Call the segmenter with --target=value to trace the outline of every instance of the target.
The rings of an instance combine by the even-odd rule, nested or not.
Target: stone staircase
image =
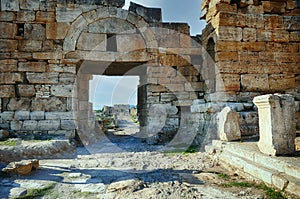
[[[257,146],[257,142],[223,142],[218,140],[214,140],[211,145],[205,147],[206,151],[207,152],[214,155],[214,158],[216,158],[224,165],[233,167],[239,171],[249,174],[253,177],[257,179],[261,180],[267,184],[272,186],[278,189],[297,196],[300,197],[300,156],[299,154],[294,157],[272,157],[264,154],[260,152]]]

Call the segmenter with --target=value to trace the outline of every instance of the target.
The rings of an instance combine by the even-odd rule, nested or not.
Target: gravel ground
[[[265,198],[264,192],[254,187],[243,188],[235,187],[226,188],[220,185],[234,181],[241,182],[247,180],[234,173],[226,171],[204,153],[193,153],[189,154],[179,153],[163,153],[164,147],[158,145],[150,146],[131,135],[131,136],[120,133],[109,132],[105,139],[99,141],[91,146],[77,148],[77,154],[75,159],[44,159],[40,160],[40,168],[26,176],[10,176],[2,174],[0,177],[0,198],[10,198],[31,194],[32,198],[62,198],[66,199],[81,198],[101,198],[105,199],[116,198],[131,198],[146,199],[169,198],[173,199],[190,198],[203,198],[207,199],[224,198],[232,199],[237,198],[252,199]],[[36,193],[31,193],[34,188]]]

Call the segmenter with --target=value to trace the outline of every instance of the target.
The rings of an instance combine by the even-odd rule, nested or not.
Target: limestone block
[[[20,22],[31,22],[35,20],[35,12],[33,11],[21,11],[23,12],[18,12],[17,15],[17,21]]]
[[[19,0],[1,0],[1,11],[18,11],[20,10],[19,5]]]
[[[253,42],[256,41],[256,29],[254,28],[244,28],[243,31],[243,41],[249,41]]]
[[[0,73],[0,83],[3,84],[14,84],[18,82],[23,82],[23,75],[20,73]]]
[[[77,49],[80,50],[91,50],[102,51],[106,51],[106,35],[104,34],[100,34],[90,33],[82,32],[77,42]],[[127,45],[129,44],[127,43],[126,43]]]
[[[36,84],[47,84],[58,83],[58,73],[39,73],[27,72],[26,75],[29,82],[29,83]]]
[[[233,12],[233,13],[237,12],[237,6],[236,4],[232,5],[225,3],[219,3],[209,8],[207,13],[206,16],[206,20],[207,22],[211,20],[219,11],[229,12]]]
[[[48,22],[46,23],[50,22],[54,22],[55,20],[55,13],[53,12],[48,12],[50,11],[45,12],[41,11],[38,11],[36,14],[36,21],[39,22],[45,22],[43,23]]]
[[[242,42],[242,50],[247,51],[258,52],[267,50],[266,49],[266,43],[264,42]]]
[[[3,39],[13,39],[15,36],[17,32],[17,25],[12,23],[2,22],[0,22],[0,38]]]
[[[27,130],[32,131],[37,130],[37,128],[38,122],[34,120],[26,120],[23,122],[22,129],[23,130]]]
[[[120,52],[128,52],[137,50],[146,49],[146,46],[144,41],[141,35],[139,34],[131,34],[129,35],[117,35],[116,37],[117,47],[117,51]]]
[[[15,72],[17,71],[17,67],[18,61],[13,59],[7,59],[3,60],[0,60],[0,72]]]
[[[23,97],[21,98],[14,98],[10,99],[9,103],[7,105],[7,109],[10,110],[29,110],[30,102],[30,98],[27,98]]]
[[[115,18],[109,18],[107,19],[99,20],[93,23],[88,26],[88,32],[93,33],[103,33],[118,34],[122,33],[123,34],[132,34],[136,33],[136,27],[130,23],[124,20]]]
[[[76,129],[76,125],[74,120],[61,120],[61,129],[64,130],[72,130]]]
[[[236,74],[220,74],[216,76],[216,91],[239,91],[240,89],[240,75]]]
[[[289,42],[289,32],[285,30],[274,30],[276,31],[272,31],[270,39],[271,42]]]
[[[10,126],[11,130],[18,131],[22,129],[22,126],[23,122],[21,121],[11,121]]]
[[[27,175],[33,170],[37,170],[39,166],[39,161],[35,159],[31,160],[23,160],[19,162],[12,162],[10,163],[4,168],[1,170],[4,172],[21,175]]]
[[[42,11],[55,11],[57,4],[57,2],[55,1],[40,1],[40,8],[38,8]]]
[[[216,52],[223,51],[240,51],[242,48],[242,42],[232,41],[221,41],[216,43]]]
[[[245,10],[247,10],[244,12],[251,14],[264,14],[264,10],[262,5],[250,5],[248,6],[247,6]]]
[[[34,112],[30,112],[30,119],[33,120],[44,120],[45,118],[45,112],[43,111],[32,111]]]
[[[269,75],[269,83],[270,87],[269,87],[271,91],[279,91],[283,92],[291,88],[295,88],[296,84],[295,77],[294,75],[276,74],[273,74]]]
[[[78,8],[64,7],[56,7],[56,21],[59,22],[73,22],[82,12],[82,10],[81,9],[77,7]]]
[[[26,52],[33,51],[41,51],[43,42],[42,41],[32,40],[20,40],[19,43],[18,49],[21,51],[28,51]]]
[[[38,121],[38,130],[46,131],[55,130],[59,130],[60,128],[60,120],[40,120],[42,121]]]
[[[58,97],[72,97],[73,93],[73,85],[54,85],[52,86],[51,87],[51,94]]]
[[[172,55],[164,55],[159,57],[159,62],[164,66],[190,66],[191,64],[191,60],[190,56],[186,56]]]
[[[23,97],[31,97],[35,96],[36,92],[35,87],[34,89],[34,85],[19,84],[18,87],[18,91],[20,96]]]
[[[6,12],[2,11],[1,13],[0,11],[0,21],[5,21],[10,22],[16,19],[16,16],[14,12]]]
[[[218,119],[217,117],[218,123],[218,130],[219,136],[222,141],[231,141],[240,140],[241,138],[241,134],[239,120],[239,114],[231,109],[230,107],[225,107],[218,115]]]
[[[269,84],[268,75],[266,74],[244,74],[246,75],[241,75],[241,85],[243,90],[246,91],[265,91],[269,90]]]
[[[216,62],[223,61],[238,61],[239,55],[238,57],[238,52],[217,52],[215,55],[215,60]]]
[[[14,51],[18,48],[17,47],[18,44],[16,40],[12,40],[0,39],[0,52],[9,52]]]
[[[46,26],[46,38],[49,39],[64,39],[70,27],[70,24],[68,23],[62,22],[59,22],[55,23],[47,23]]]
[[[268,15],[264,16],[264,21],[265,29],[268,30],[280,29],[284,29],[283,18],[282,16],[274,15]]]
[[[16,120],[29,120],[30,118],[30,112],[28,111],[16,111],[14,117]]]
[[[258,108],[259,116],[260,138],[258,145],[260,151],[268,155],[277,156],[275,155],[292,154],[295,150],[295,138],[296,134],[295,115],[295,105],[293,96],[289,95],[283,95],[277,94],[273,95],[269,94],[271,95],[266,95],[255,97],[253,101]]]
[[[33,100],[32,99],[31,111],[45,111],[49,112],[54,111],[66,111],[67,109],[67,100],[64,98],[58,98],[52,97],[50,98],[37,98]]]
[[[58,51],[54,52],[37,52],[33,53],[33,57],[34,59],[43,60],[51,59],[54,60],[58,59],[62,59],[62,53]]]
[[[274,174],[272,177],[272,184],[277,188],[280,190],[284,190],[287,186],[289,182],[283,175],[278,174]]]
[[[23,10],[38,10],[40,5],[40,0],[20,0],[20,8]]]
[[[31,72],[45,72],[46,70],[46,64],[48,63],[44,62],[19,62],[18,66],[18,70],[20,71]]]
[[[73,113],[74,112],[46,112],[45,115],[46,120],[69,120],[74,118]]]
[[[286,4],[285,2],[281,2],[269,1],[264,1],[263,3],[262,1],[262,5],[264,9],[264,12],[267,13],[278,14],[283,13],[285,12]]]
[[[263,168],[260,166],[254,165],[256,164],[250,164],[248,163],[244,165],[244,172],[248,173],[254,176],[259,179],[260,179],[269,184],[273,184],[272,183],[273,170],[267,169],[268,168]]]
[[[10,111],[4,111],[6,112],[1,112],[0,115],[0,121],[2,122],[5,121],[3,122],[12,121],[14,118],[14,112]]]
[[[216,30],[216,33],[218,37],[218,40],[225,41],[241,41],[243,37],[243,33],[242,28],[238,27],[223,26],[219,26]]]
[[[8,98],[15,97],[15,89],[14,85],[0,85],[0,97],[3,98]]]
[[[41,24],[30,24],[26,23],[25,25],[24,23],[24,37],[25,39],[40,40],[45,40],[46,36],[46,34],[45,27]]]
[[[264,18],[262,14],[238,14],[237,17],[237,26],[240,27],[245,27],[254,28],[263,29],[264,27]]]
[[[75,74],[66,73],[62,73],[60,74],[59,75],[59,82],[65,84],[73,84],[75,82],[76,76]],[[67,91],[65,92],[69,93],[70,96],[72,94]],[[71,89],[70,87],[69,90]],[[67,88],[66,86],[65,88]]]

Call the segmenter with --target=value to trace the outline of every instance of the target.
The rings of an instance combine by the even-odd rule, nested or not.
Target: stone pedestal
[[[266,154],[274,156],[279,155],[290,154],[295,152],[295,139],[296,135],[295,114],[295,105],[293,96],[289,95],[283,95],[277,94],[273,95],[269,94],[271,95],[266,95],[255,97],[253,101],[258,108],[259,117],[260,139],[258,145],[260,151]]]

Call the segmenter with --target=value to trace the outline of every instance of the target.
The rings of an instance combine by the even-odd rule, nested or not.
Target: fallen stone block
[[[225,107],[218,115],[218,129],[219,135],[221,140],[225,141],[229,141],[240,140],[241,138],[241,134],[239,120],[239,114],[231,109],[230,107]]]
[[[33,160],[24,160],[17,162],[13,162],[9,163],[6,167],[2,169],[3,172],[15,174],[22,175],[28,175],[31,171],[36,170],[38,169],[39,165],[39,160],[35,159],[31,159]]]

